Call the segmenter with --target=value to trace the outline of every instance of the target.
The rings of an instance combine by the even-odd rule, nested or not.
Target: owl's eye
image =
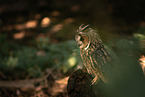
[[[85,41],[84,37],[80,36],[80,41],[84,42]]]
[[[88,46],[89,42],[89,37],[85,34],[82,34],[78,35],[77,39],[78,45],[80,48],[86,48]]]

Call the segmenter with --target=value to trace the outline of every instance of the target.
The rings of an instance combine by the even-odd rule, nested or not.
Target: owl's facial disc
[[[83,33],[76,35],[75,39],[76,39],[78,45],[81,49],[84,48],[85,50],[88,49],[89,45],[90,45],[89,38],[86,34],[81,34]]]

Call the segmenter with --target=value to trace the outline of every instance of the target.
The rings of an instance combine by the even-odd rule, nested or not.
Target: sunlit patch
[[[51,90],[49,91],[51,91],[51,95],[54,96],[58,95],[60,93],[65,92],[66,86],[67,86],[68,78],[70,77],[65,77],[64,79],[56,80]]]
[[[37,21],[35,20],[31,21],[28,21],[26,24],[26,28],[35,28],[37,25]]]
[[[41,27],[47,27],[50,23],[51,22],[50,18],[46,17],[42,19],[41,23]]]
[[[70,66],[74,66],[76,63],[77,62],[76,57],[70,57],[68,60],[68,62]]]
[[[143,56],[145,55],[141,56],[140,60],[139,58],[141,66],[144,74],[145,76],[145,56]]]
[[[13,27],[17,30],[20,30],[25,29],[25,24],[18,24]]]
[[[64,20],[64,23],[69,24],[74,22],[74,19],[70,18],[68,18]]]
[[[54,11],[50,14],[53,16],[57,16],[60,15],[59,11]]]
[[[63,24],[58,24],[54,26],[53,26],[51,30],[52,32],[56,32],[60,31],[63,27]]]
[[[20,39],[24,38],[25,34],[25,32],[23,30],[22,32],[16,33],[13,35],[13,38],[16,39]]]

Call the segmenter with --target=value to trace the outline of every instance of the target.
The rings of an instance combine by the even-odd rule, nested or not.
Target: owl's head
[[[81,25],[77,31],[76,34],[75,39],[80,49],[84,49],[87,50],[90,46],[92,44],[96,44],[98,42],[102,42],[102,41],[96,32],[96,31],[90,28],[89,25],[87,25],[83,27],[82,26],[84,25]]]

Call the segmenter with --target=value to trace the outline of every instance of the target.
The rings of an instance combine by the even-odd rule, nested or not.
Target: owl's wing
[[[113,63],[111,62],[113,62],[111,57],[108,51],[104,48],[100,48],[100,49],[93,50],[95,51],[90,54],[90,58],[92,65],[91,63],[92,66],[91,67],[98,72],[98,76],[99,75],[101,79],[105,81],[106,80],[108,80],[107,76],[108,77],[110,75]]]

